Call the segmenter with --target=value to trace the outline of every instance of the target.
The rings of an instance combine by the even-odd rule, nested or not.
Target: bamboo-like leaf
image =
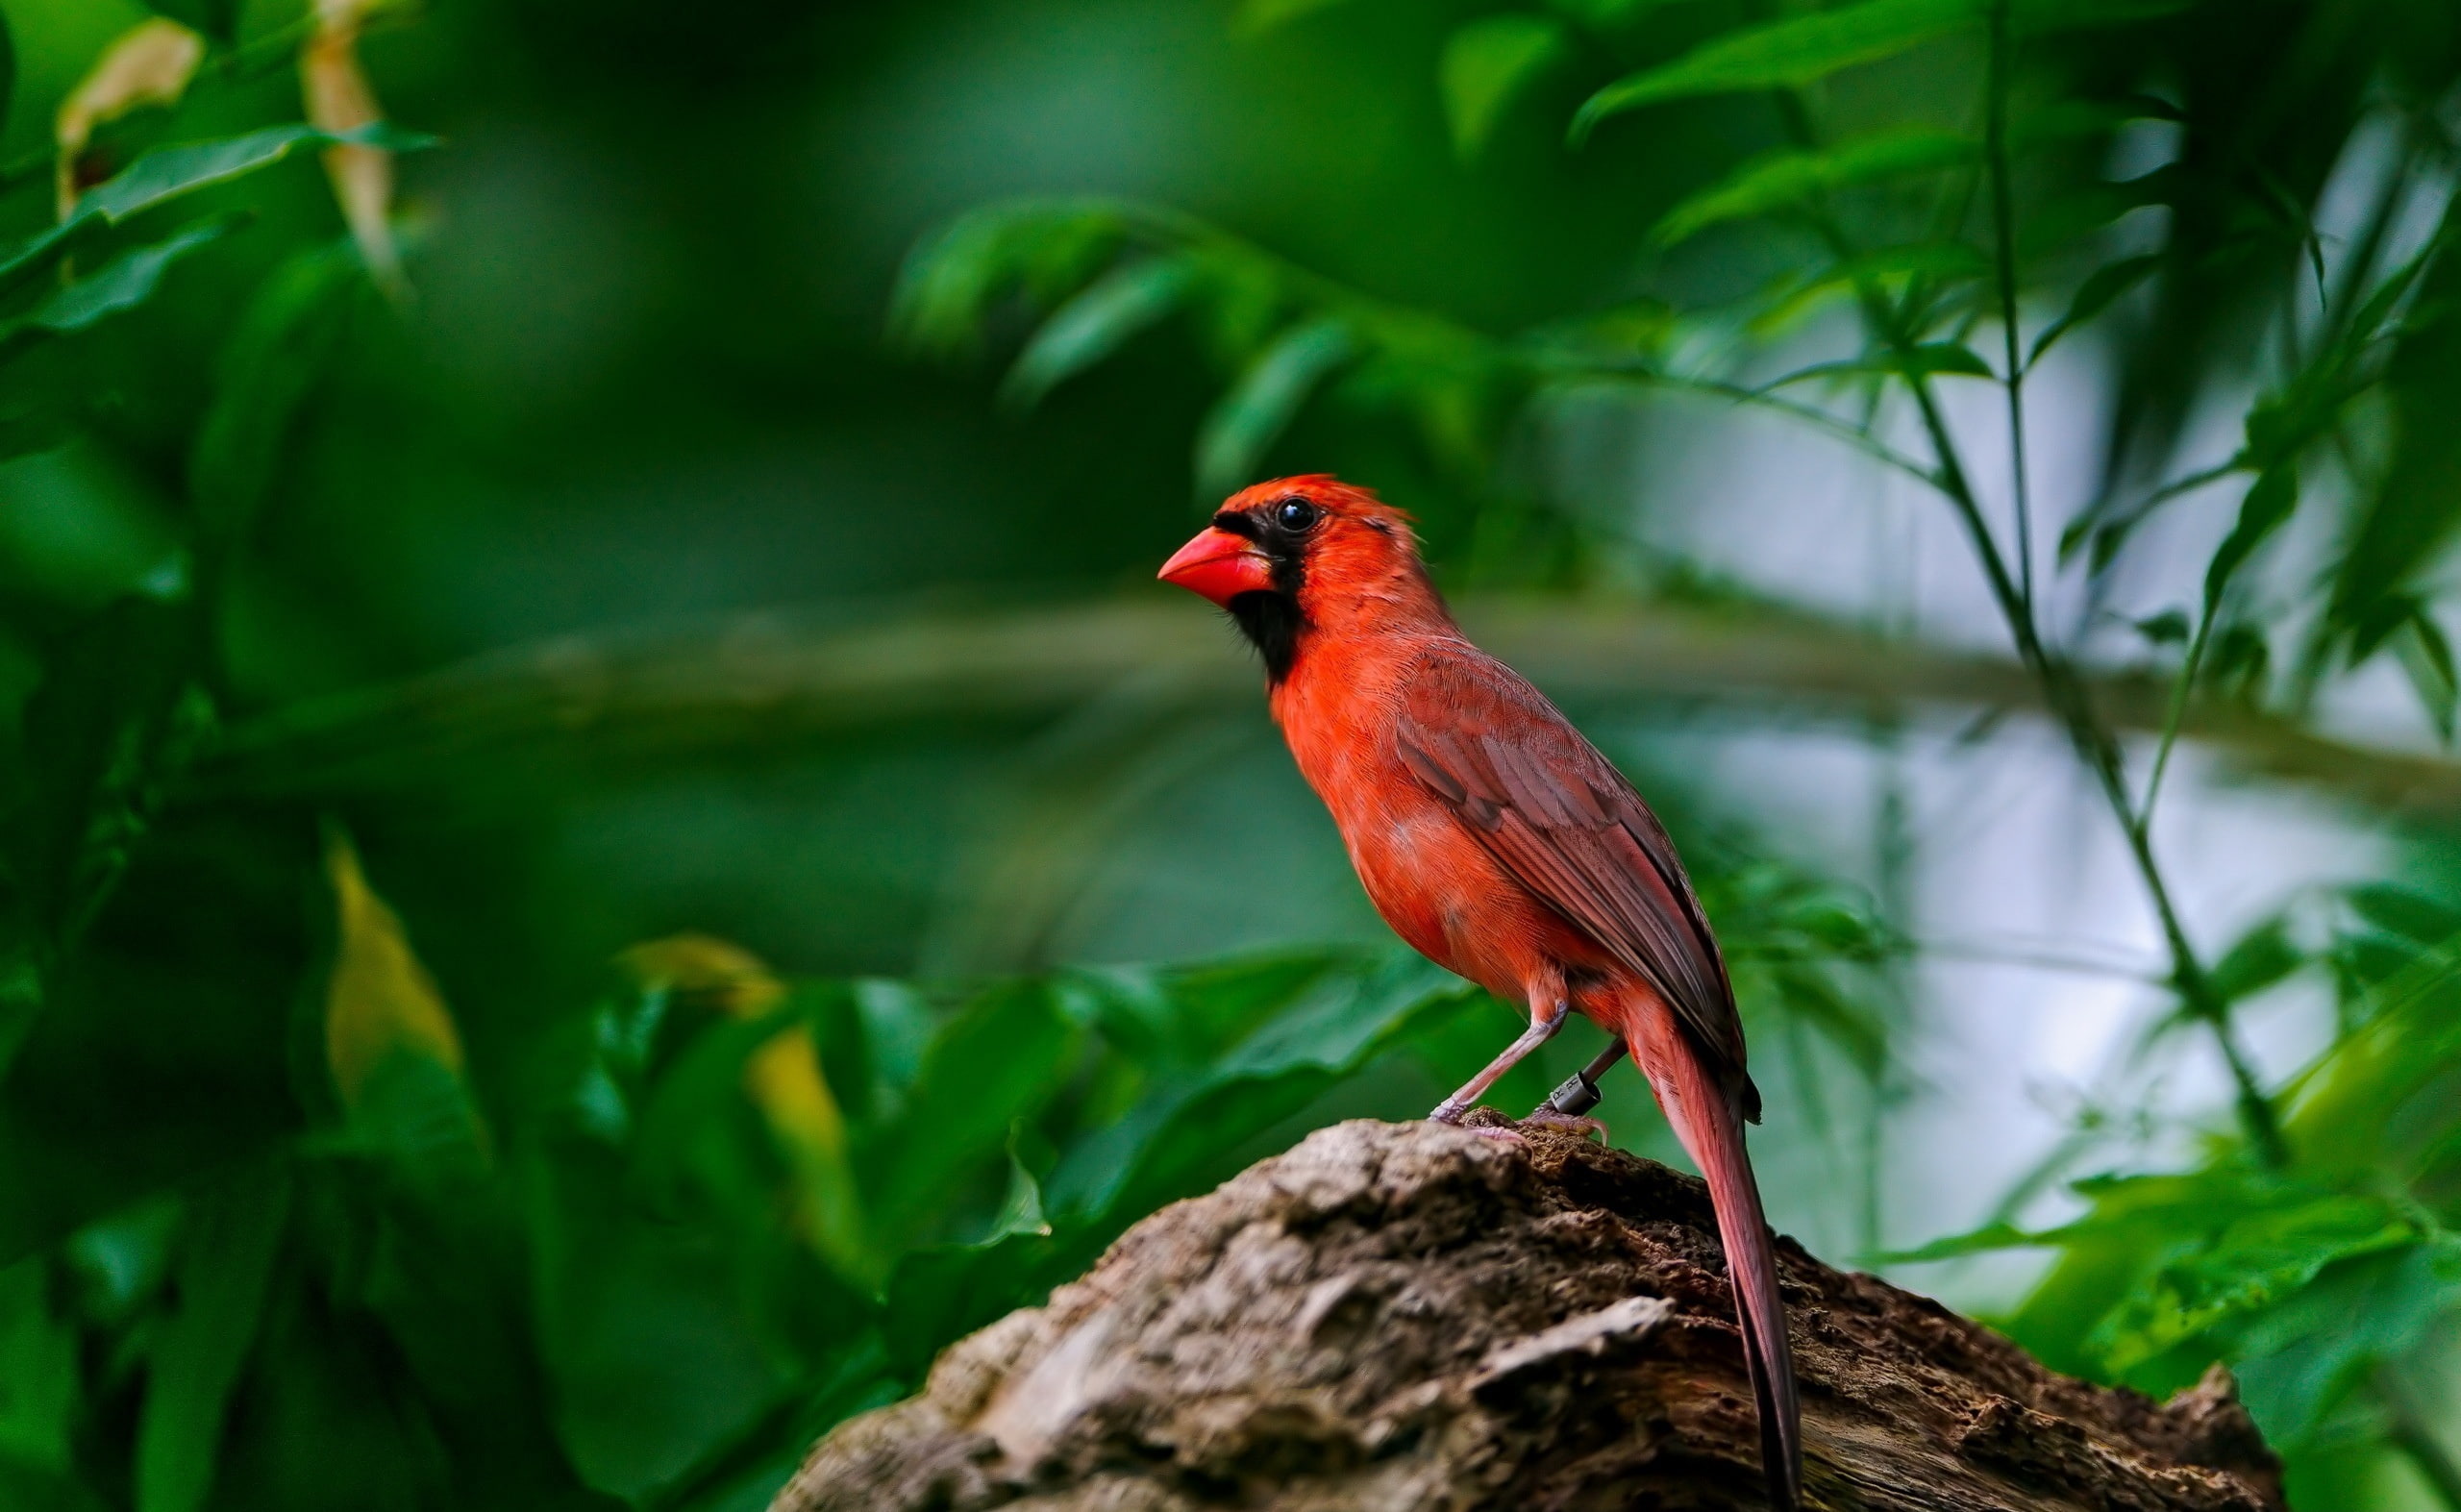
[[[1455,156],[1466,162],[1483,152],[1505,110],[1535,81],[1568,56],[1570,48],[1566,27],[1555,18],[1523,12],[1504,12],[1470,21],[1454,30],[1445,46],[1437,70]]]
[[[994,301],[1021,286],[1029,296],[1050,303],[1073,292],[1116,254],[1125,228],[1118,207],[1101,203],[1025,201],[989,206],[964,214],[917,246],[905,264],[892,301],[889,327],[896,341],[912,351],[946,358],[971,356],[980,346],[982,325]]]
[[[1653,103],[1741,90],[1799,87],[1844,69],[1887,58],[1973,24],[1980,13],[1979,0],[1862,0],[1835,9],[1800,14],[1715,37],[1675,62],[1629,75],[1597,91],[1576,113],[1570,136],[1578,144],[1605,118]]]
[[[1927,128],[1909,128],[1860,137],[1819,152],[1783,150],[1748,161],[1725,180],[1678,203],[1653,229],[1653,237],[1662,245],[1673,245],[1714,224],[1801,206],[1828,191],[1917,173],[1967,165],[1978,160],[1980,144],[1963,135]]]
[[[2449,639],[2424,604],[2414,601],[2404,628],[2409,632],[2395,641],[2397,657],[2440,738],[2449,745],[2454,736],[2456,695],[2461,695],[2461,683],[2456,683],[2454,657]]]
[[[2337,563],[2327,614],[2330,630],[2350,641],[2353,658],[2368,628],[2397,621],[2404,611],[2402,600],[2443,553],[2461,518],[2461,430],[2450,423],[2451,397],[2461,384],[2461,261],[2446,252],[2417,278],[2416,304],[2394,335],[2384,373],[2394,442],[2388,462],[2362,500]],[[2430,252],[2461,242],[2461,200],[2449,206]],[[2384,287],[2402,295],[2405,268],[2387,278]],[[2374,315],[2381,292],[2359,316]]]
[[[1848,68],[1886,59],[1985,20],[1991,0],[1857,0],[1831,9],[1796,14],[1714,37],[1675,62],[1626,76],[1595,93],[1577,112],[1569,134],[1576,145],[1607,117],[1649,104],[1740,90],[1802,87]],[[2016,31],[2028,35],[2136,22],[2184,11],[2194,0],[2018,0],[2011,20]]]
[[[77,168],[95,128],[140,109],[176,105],[204,57],[204,39],[195,32],[174,20],[159,16],[137,24],[113,41],[61,105],[55,116],[56,171],[55,189],[57,217],[64,222],[75,212],[78,199]]]
[[[1141,260],[1110,272],[1064,305],[1035,333],[1001,385],[1001,401],[1012,410],[1032,409],[1056,385],[1111,357],[1130,340],[1182,307],[1196,271],[1187,257],[1176,256]]]
[[[1788,373],[1765,385],[1771,389],[1806,381],[1877,375],[1899,375],[1914,378],[1944,376],[1992,378],[1996,376],[1986,361],[1969,348],[1954,342],[1923,343],[1905,351],[1880,351],[1852,359],[1816,364]]]
[[[1196,450],[1197,491],[1206,499],[1221,496],[1250,481],[1267,450],[1278,439],[1317,386],[1355,354],[1356,345],[1347,327],[1335,317],[1324,317],[1289,328],[1259,355],[1228,394],[1208,412],[1201,428]]]
[[[2208,976],[2214,990],[2229,1003],[2249,998],[2282,981],[2306,964],[2307,957],[2291,937],[2287,920],[2277,915],[2261,922],[2239,938],[2213,966]]]
[[[2066,311],[2037,336],[2026,357],[2026,364],[2029,369],[2064,335],[2091,321],[2156,270],[2162,260],[2158,255],[2150,254],[2121,259],[2097,269],[2079,285]]]
[[[2214,613],[2230,580],[2249,558],[2294,511],[2299,495],[2296,467],[2286,460],[2262,471],[2245,497],[2236,522],[2209,562],[2204,582],[2205,612]]]
[[[1988,277],[1993,267],[1990,258],[1973,247],[1957,242],[1926,242],[1877,248],[1823,268],[1803,278],[1778,283],[1763,294],[1761,308],[1751,316],[1750,331],[1764,341],[1784,332],[1808,311],[1840,291],[1866,285],[1898,285],[1919,277],[1944,288]]]

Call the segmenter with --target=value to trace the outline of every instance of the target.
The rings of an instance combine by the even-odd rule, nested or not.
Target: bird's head
[[[1230,497],[1201,533],[1165,562],[1157,576],[1224,607],[1257,646],[1276,683],[1288,674],[1305,634],[1319,628],[1403,627],[1445,612],[1426,576],[1406,513],[1380,501],[1373,492],[1325,475],[1304,475],[1255,484]]]

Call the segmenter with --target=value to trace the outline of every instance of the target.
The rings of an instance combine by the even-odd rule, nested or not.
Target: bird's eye
[[[1322,511],[1314,505],[1303,499],[1292,498],[1282,501],[1274,507],[1273,514],[1276,522],[1282,530],[1296,533],[1309,530],[1320,520]]]

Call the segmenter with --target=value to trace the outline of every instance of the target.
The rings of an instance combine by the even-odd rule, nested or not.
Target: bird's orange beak
[[[1273,587],[1269,562],[1254,543],[1218,528],[1209,528],[1192,539],[1164,563],[1157,576],[1162,581],[1181,586],[1220,606],[1227,606],[1231,599],[1246,592],[1269,590]]]

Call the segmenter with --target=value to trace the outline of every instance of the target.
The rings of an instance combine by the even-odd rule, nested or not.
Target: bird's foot
[[[1542,1104],[1520,1123],[1524,1126],[1573,1133],[1583,1138],[1593,1138],[1603,1144],[1608,1139],[1608,1128],[1603,1121],[1581,1115],[1559,1112],[1551,1104]]]
[[[1511,1144],[1527,1144],[1513,1124],[1495,1110],[1463,1103],[1449,1099],[1429,1113],[1428,1122],[1464,1129],[1479,1136]]]

